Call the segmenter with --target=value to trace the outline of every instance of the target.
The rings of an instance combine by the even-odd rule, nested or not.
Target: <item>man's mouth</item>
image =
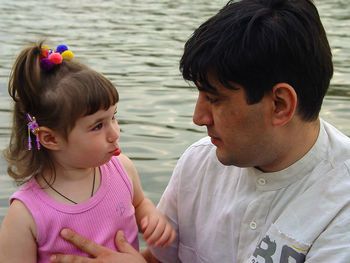
[[[219,142],[220,140],[221,142],[220,138],[215,136],[211,134],[208,134],[208,135],[211,139],[212,144],[216,145],[216,147]]]

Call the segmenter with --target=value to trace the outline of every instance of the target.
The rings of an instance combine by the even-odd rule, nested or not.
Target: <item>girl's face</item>
[[[84,168],[97,167],[104,164],[110,160],[113,155],[120,155],[120,149],[118,144],[118,140],[120,136],[120,131],[116,118],[115,120],[116,106],[115,104],[107,110],[102,109],[93,114],[82,117],[77,120],[74,127],[69,134],[67,141],[63,140],[59,140],[61,145],[60,150],[55,153],[58,162],[67,167],[78,168],[76,169]]]

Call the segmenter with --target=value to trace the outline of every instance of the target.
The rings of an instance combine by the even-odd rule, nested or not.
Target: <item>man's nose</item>
[[[207,125],[207,126],[212,124],[213,122],[212,114],[211,113],[211,109],[210,105],[208,101],[205,97],[205,94],[199,92],[193,116],[193,121],[196,125],[201,126]]]

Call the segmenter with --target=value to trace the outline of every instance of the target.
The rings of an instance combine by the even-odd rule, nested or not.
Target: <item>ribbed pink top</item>
[[[61,238],[58,234],[62,228],[70,228],[83,236],[111,249],[116,250],[114,243],[114,238],[117,230],[123,230],[128,241],[138,250],[138,230],[134,214],[135,212],[132,202],[133,192],[131,183],[122,165],[117,157],[113,157],[110,162],[100,167],[101,177],[101,184],[95,195],[85,202],[75,205],[69,205],[60,203],[54,200],[44,192],[33,178],[10,197],[10,201],[17,199],[23,202],[34,218],[37,228],[38,263],[44,262],[48,262],[49,257],[54,253],[58,253],[82,255],[87,255]]]

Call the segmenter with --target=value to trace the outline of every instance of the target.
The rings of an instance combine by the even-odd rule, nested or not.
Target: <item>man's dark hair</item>
[[[265,94],[269,92],[276,83],[285,82],[294,87],[298,97],[298,112],[305,121],[315,120],[318,116],[322,103],[333,74],[332,56],[327,37],[316,8],[311,0],[243,0],[238,2],[231,1],[214,16],[201,25],[193,34],[185,45],[184,53],[180,62],[180,66],[184,79],[192,81],[206,91],[215,93],[215,88],[208,82],[208,72],[212,73],[225,87],[235,89],[230,83],[234,82],[244,86],[248,104],[253,104],[259,102]]]

